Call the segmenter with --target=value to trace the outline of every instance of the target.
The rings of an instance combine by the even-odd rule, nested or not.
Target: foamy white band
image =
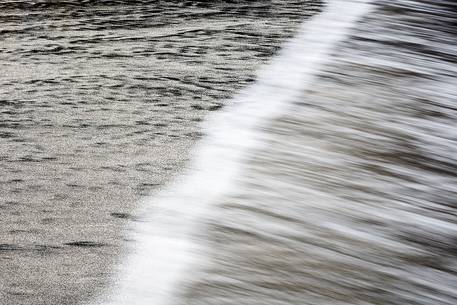
[[[149,208],[145,209],[147,220],[135,224],[133,236],[135,242],[134,247],[124,263],[117,282],[109,297],[110,301],[100,301],[99,304],[127,305],[163,305],[174,304],[180,289],[179,283],[185,279],[197,264],[199,258],[197,254],[199,248],[198,239],[192,238],[199,228],[199,224],[209,212],[220,196],[228,192],[242,169],[248,152],[262,145],[260,126],[283,112],[290,102],[303,93],[321,67],[329,60],[331,51],[337,43],[346,37],[351,27],[358,18],[367,13],[370,7],[368,0],[331,0],[323,12],[304,23],[297,36],[286,44],[278,56],[259,73],[258,80],[235,97],[228,107],[208,119],[203,127],[209,133],[199,144],[194,152],[194,159],[190,169],[158,195],[145,203]]]

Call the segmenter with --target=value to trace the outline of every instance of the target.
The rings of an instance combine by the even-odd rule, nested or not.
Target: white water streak
[[[324,12],[304,23],[297,36],[286,44],[278,56],[260,72],[257,82],[236,96],[229,107],[211,117],[203,127],[209,133],[197,147],[191,169],[162,192],[147,202],[145,210],[147,221],[135,223],[133,237],[135,244],[120,273],[118,286],[111,292],[110,301],[104,304],[129,305],[164,305],[173,304],[180,291],[180,283],[189,277],[194,267],[202,262],[198,251],[200,246],[195,235],[201,229],[200,225],[218,199],[229,191],[241,171],[248,152],[258,148],[263,143],[260,127],[268,121],[284,112],[292,100],[303,93],[312,80],[317,71],[329,60],[331,51],[339,41],[345,38],[354,22],[368,11],[370,5],[368,0],[352,1],[334,0],[329,2]]]

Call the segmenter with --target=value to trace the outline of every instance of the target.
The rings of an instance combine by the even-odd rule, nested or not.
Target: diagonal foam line
[[[358,19],[370,10],[370,0],[330,0],[324,12],[304,22],[297,36],[284,45],[278,56],[259,72],[257,82],[236,95],[226,108],[210,117],[202,127],[209,133],[196,147],[191,168],[172,183],[163,191],[145,203],[146,220],[135,224],[133,237],[136,241],[130,255],[124,261],[115,286],[108,297],[111,301],[101,301],[97,304],[127,305],[172,305],[179,292],[179,283],[190,276],[193,269],[199,262],[199,243],[193,236],[198,233],[200,222],[209,214],[219,198],[230,190],[243,168],[243,164],[249,152],[260,147],[263,142],[260,127],[286,110],[290,102],[301,95],[324,64],[330,60],[330,53],[338,42],[346,38],[351,28]]]

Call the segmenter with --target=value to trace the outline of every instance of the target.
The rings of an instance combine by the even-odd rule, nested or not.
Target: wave
[[[179,296],[181,284],[192,277],[193,271],[206,263],[204,238],[199,238],[199,234],[205,230],[205,220],[211,217],[212,210],[222,196],[236,186],[236,178],[243,172],[243,165],[249,152],[262,146],[266,138],[262,131],[262,126],[285,111],[290,103],[306,89],[319,69],[329,60],[329,54],[337,44],[347,36],[356,20],[365,14],[370,8],[370,1],[336,1],[329,1],[325,11],[304,23],[297,36],[286,44],[275,59],[267,66],[259,72],[257,82],[240,93],[231,101],[231,105],[213,116],[202,126],[207,133],[194,152],[194,158],[190,169],[160,193],[143,204],[142,219],[133,226],[131,236],[134,242],[129,255],[123,263],[113,288],[108,294],[97,301],[98,304],[153,304],[158,305],[173,304]]]

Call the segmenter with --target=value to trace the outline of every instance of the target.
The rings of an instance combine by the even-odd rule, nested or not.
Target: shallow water
[[[203,254],[213,249],[204,247],[204,239],[200,236],[205,229],[203,225],[207,219],[212,219],[213,213],[218,207],[220,199],[233,189],[234,185],[243,169],[247,154],[260,146],[258,126],[267,122],[284,111],[288,101],[300,94],[303,86],[310,82],[316,72],[325,64],[331,49],[338,41],[344,38],[353,22],[367,10],[368,6],[362,2],[358,3],[347,2],[339,3],[335,1],[331,3],[325,12],[307,22],[294,39],[286,44],[276,58],[260,71],[256,83],[250,86],[234,97],[228,108],[212,116],[205,122],[204,129],[208,132],[193,152],[194,159],[191,163],[191,167],[166,188],[149,200],[144,201],[140,221],[133,225],[131,237],[135,242],[131,246],[129,255],[123,263],[115,280],[114,288],[96,303],[109,304],[152,304],[160,305],[181,303],[180,296],[188,291],[182,288],[184,282],[200,278],[194,276],[195,266],[207,264],[207,257]]]
[[[5,77],[5,97],[23,96],[2,108],[7,124],[23,125],[28,138],[7,125],[2,142],[2,167],[9,170],[1,189],[12,199],[2,204],[3,227],[11,230],[0,250],[7,275],[5,304],[67,304],[94,294],[92,286],[110,275],[112,283],[106,294],[88,301],[92,304],[107,298],[117,304],[379,304],[452,305],[457,303],[457,219],[456,214],[457,170],[457,55],[455,23],[457,19],[457,7],[454,1],[400,0],[363,1],[333,1],[345,7],[322,28],[330,33],[338,20],[366,1],[371,5],[339,43],[332,44],[331,52],[312,46],[315,53],[305,59],[307,43],[297,52],[276,53],[279,57],[259,72],[259,67],[292,32],[286,32],[292,19],[295,25],[318,10],[316,5],[303,16],[296,2],[265,9],[265,2],[251,2],[242,10],[239,2],[213,6],[200,2],[188,8],[189,2],[166,2],[171,15],[185,22],[142,32],[130,17],[118,24],[113,16],[108,27],[100,17],[91,20],[104,35],[86,61],[60,62],[55,66],[83,71],[79,91],[61,90],[70,99],[84,97],[88,104],[64,105],[51,91],[66,80],[61,78],[56,85],[40,82],[29,84],[23,75],[58,76],[52,69],[22,71],[13,59],[8,71],[24,89],[31,85],[38,105],[56,102],[57,115],[45,108],[36,117],[13,104],[27,99],[29,89],[15,90]],[[218,110],[220,101],[238,90],[242,90],[204,126],[208,135],[202,139],[187,170],[157,196],[143,198],[135,221],[130,226],[128,253],[116,275],[94,266],[113,252],[119,252],[118,226],[108,220],[131,219],[131,204],[156,183],[160,185],[188,158],[187,151],[200,131],[196,124],[208,110]],[[37,147],[23,143],[49,135],[43,150],[46,157],[54,146],[68,148],[71,157],[55,153],[56,158],[32,162],[40,154]],[[133,56],[139,40],[131,39],[138,32],[159,47],[146,57],[144,50]],[[182,51],[181,46],[197,42],[213,52]],[[247,52],[268,40],[269,55]],[[36,164],[54,164],[53,180],[40,179],[51,167],[39,168]],[[103,10],[91,0],[83,8],[104,17]],[[145,182],[136,195],[121,193],[122,186],[135,187]],[[60,188],[56,176],[65,181],[93,181],[82,186],[75,182]],[[51,211],[44,208],[56,189],[60,190]],[[27,61],[35,58],[33,47],[25,41]],[[58,11],[62,6],[48,5],[32,9]],[[36,211],[55,215],[35,221]],[[90,204],[77,200],[83,188]],[[119,31],[126,40],[113,48]],[[323,43],[329,36],[316,34],[313,40]],[[240,47],[240,30],[250,33]],[[65,130],[75,132],[62,138],[53,135]],[[60,52],[65,48],[55,50],[43,44],[41,51]],[[32,8],[15,5],[14,14]],[[281,69],[281,63],[307,62]],[[149,80],[135,75],[155,71]],[[92,51],[91,40],[78,42]],[[4,34],[14,36],[14,22]],[[115,71],[111,78],[99,79],[108,71]],[[125,9],[141,15],[134,4]],[[70,41],[81,39],[69,29]],[[51,127],[37,119],[43,117],[52,121]],[[46,66],[51,64],[47,55],[40,55]],[[49,89],[46,98],[41,99],[41,88]],[[50,282],[37,284],[45,273]],[[63,279],[68,281],[54,289],[53,284]],[[74,170],[75,159],[85,166]],[[48,268],[59,265],[54,276]],[[36,187],[36,181],[52,187]],[[102,1],[125,5],[125,1]],[[86,27],[85,16],[78,26]],[[112,98],[97,104],[105,95]],[[90,71],[102,71],[94,78]],[[100,203],[100,209],[92,209],[94,203]],[[72,10],[74,6],[64,5],[64,10]],[[153,127],[143,122],[159,122]],[[56,217],[59,213],[73,220]],[[25,203],[35,202],[33,209]],[[41,173],[32,179],[30,173]]]
[[[236,91],[254,81],[256,69],[265,64],[304,19],[318,11],[320,6],[318,1],[226,1],[213,3],[202,1],[0,1],[0,198],[0,270],[0,304],[72,304],[87,298],[103,286],[112,273],[112,266],[127,241],[120,232],[134,217],[131,213],[141,198],[158,188],[181,168],[188,159],[188,150],[201,135],[199,124],[207,113],[220,109]]]
[[[456,100],[457,55],[455,26],[457,7],[452,1],[372,1],[372,8],[354,27],[350,36],[335,46],[326,64],[316,73],[313,82],[303,82],[301,92],[297,95],[292,68],[278,83],[278,75],[265,75],[238,97],[240,101],[226,117],[214,117],[250,127],[242,137],[258,143],[253,147],[233,140],[228,133],[219,133],[227,140],[224,147],[215,133],[202,142],[201,150],[197,150],[194,166],[188,177],[202,179],[203,186],[191,188],[186,176],[171,186],[170,192],[152,199],[148,218],[132,230],[138,243],[119,278],[125,290],[116,290],[112,295],[122,304],[123,297],[143,305],[155,301],[159,304],[363,304],[455,304],[457,300],[457,255],[455,245],[457,235],[456,198],[457,186],[457,151]],[[258,122],[253,133],[249,124],[241,121],[253,121],[256,115],[239,118],[236,107],[263,102],[280,102],[282,106],[277,118]],[[212,160],[213,144],[215,151],[236,153],[247,148],[248,156],[227,165],[213,172],[202,169],[202,160]],[[182,272],[171,288],[161,284],[170,282],[167,271]],[[159,256],[172,250],[171,256],[149,262],[140,258]],[[184,198],[189,207],[187,212],[176,211]],[[227,175],[232,177],[233,166],[239,168],[233,181],[227,182]],[[185,262],[184,271],[176,270],[176,262]],[[163,268],[158,274],[150,267],[156,264]],[[288,99],[274,94],[289,91]],[[216,119],[206,127],[217,126],[221,122]],[[361,1],[346,1],[347,5],[356,5]],[[273,94],[266,84],[276,86]],[[316,40],[325,40],[324,36],[316,36]]]
[[[263,127],[267,147],[253,152],[243,174],[230,194],[217,202],[218,208],[207,221],[205,242],[210,250],[210,263],[200,265],[198,275],[187,282],[182,304],[450,304],[457,303],[457,254],[455,246],[457,234],[456,200],[457,184],[457,86],[457,54],[455,25],[457,10],[454,2],[410,1],[376,1],[372,12],[366,15],[354,30],[352,36],[336,48],[330,63],[319,73],[315,81],[298,97],[290,99],[288,112]]]

